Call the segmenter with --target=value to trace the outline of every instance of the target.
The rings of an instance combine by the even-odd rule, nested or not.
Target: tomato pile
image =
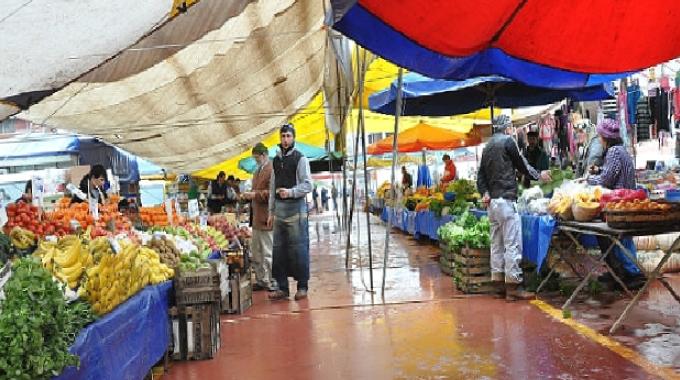
[[[30,231],[39,236],[45,236],[49,235],[64,236],[70,232],[69,224],[61,220],[52,220],[44,218],[42,221],[38,208],[30,204],[23,202],[18,202],[7,205],[7,211],[8,221],[4,228],[7,233],[17,226]]]

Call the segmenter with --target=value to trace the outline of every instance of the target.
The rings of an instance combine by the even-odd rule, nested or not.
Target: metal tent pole
[[[395,175],[397,161],[397,141],[399,129],[399,118],[401,113],[403,92],[402,83],[403,85],[403,68],[399,68],[398,74],[397,93],[395,111],[395,121],[393,137],[391,174],[391,200],[396,200]],[[382,288],[381,292],[384,297],[386,279],[386,272],[387,268],[390,234],[392,226],[392,216],[390,215],[387,222],[385,239],[382,281]]]
[[[370,208],[368,203],[369,199],[368,195],[369,191],[368,180],[366,143],[365,128],[365,123],[363,111],[363,96],[361,96],[359,102],[359,127],[361,131],[362,150],[364,177],[364,191],[366,222],[368,245],[369,275],[370,292],[374,289],[373,281],[373,268],[372,245],[371,235],[370,216]],[[363,80],[360,84],[360,93],[363,93]]]
[[[358,160],[358,149],[360,134],[359,136],[358,129],[355,133],[354,154],[354,161],[353,176],[351,190],[351,197],[348,222],[346,246],[346,251],[345,264],[346,268],[350,268],[350,258],[351,236],[354,209],[355,205],[356,179],[356,174],[358,166],[357,162]],[[363,98],[363,85],[365,70],[365,61],[366,57],[364,53],[363,57],[360,61],[359,46],[356,47],[357,55],[357,61],[358,77],[359,89],[358,96]],[[357,128],[360,128],[361,119],[359,117]]]

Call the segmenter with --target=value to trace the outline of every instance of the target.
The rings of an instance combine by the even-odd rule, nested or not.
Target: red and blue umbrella
[[[405,68],[433,78],[458,80],[489,75],[499,75],[534,86],[557,88],[574,88],[600,84],[680,56],[680,8],[675,0],[657,0],[651,3],[637,0],[584,0],[562,1],[538,0],[482,0],[472,1],[450,0],[405,0],[395,1],[373,0],[332,0],[335,19],[334,28],[369,50]]]

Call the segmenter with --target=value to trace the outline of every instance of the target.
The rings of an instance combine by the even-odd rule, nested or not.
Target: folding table
[[[651,273],[646,273],[628,249],[622,244],[621,240],[626,237],[656,235],[675,232],[680,232],[680,224],[675,223],[650,223],[646,226],[627,229],[610,228],[605,222],[586,222],[562,221],[557,225],[558,230],[569,238],[572,244],[567,249],[574,247],[585,250],[579,240],[579,235],[594,235],[609,238],[613,243],[606,252],[602,252],[596,260],[589,255],[595,263],[604,266],[624,290],[632,299],[610,329],[610,334],[617,330],[652,282],[657,279],[670,292],[674,299],[680,303],[680,297],[665,279],[660,276],[661,269],[680,244],[680,236],[675,240],[664,254],[660,262]],[[628,290],[623,282],[606,263],[606,258],[612,251],[614,246],[618,246],[627,257],[638,266],[647,279],[641,289],[635,294]],[[580,292],[587,284],[590,278],[598,266],[594,265],[587,273],[562,307],[565,311]],[[555,271],[555,265],[537,289],[537,294],[543,288]],[[558,259],[571,264],[558,251]]]

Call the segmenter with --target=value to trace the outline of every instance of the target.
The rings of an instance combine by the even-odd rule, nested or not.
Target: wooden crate
[[[178,271],[175,277],[174,283],[176,289],[201,288],[212,287],[219,290],[220,281],[219,274],[213,264],[208,268],[204,268],[193,271]]]
[[[233,314],[240,314],[246,311],[252,304],[252,282],[251,280],[252,274],[250,270],[243,274],[237,272],[233,273],[229,276],[229,292],[222,300],[222,312]]]
[[[173,339],[173,343],[171,351],[173,360],[199,360],[212,359],[220,347],[220,324],[219,303],[214,303],[200,305],[173,307],[169,310],[172,322]]]
[[[469,293],[476,294],[493,292],[494,288],[491,284],[490,253],[490,249],[482,249],[462,248],[459,252],[455,253],[453,261],[455,265],[453,275],[457,288],[465,293]]]

